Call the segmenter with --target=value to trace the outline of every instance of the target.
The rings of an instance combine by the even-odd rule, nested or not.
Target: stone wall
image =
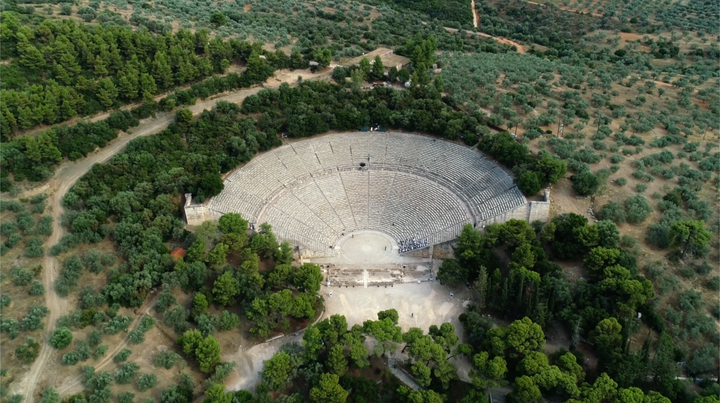
[[[530,201],[523,205],[517,207],[502,214],[478,223],[476,228],[480,229],[487,225],[495,223],[503,223],[508,221],[511,219],[524,220],[530,222],[538,220],[546,223],[549,219],[550,205],[550,193],[547,188],[544,193],[544,201]]]
[[[210,220],[219,220],[221,213],[211,210],[207,206],[200,204],[192,204],[192,195],[189,193],[185,193],[185,202],[183,208],[183,212],[186,223],[190,226],[199,226],[204,222]]]

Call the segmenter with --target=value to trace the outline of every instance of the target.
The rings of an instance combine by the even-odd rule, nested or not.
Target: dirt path
[[[465,30],[466,33],[475,34],[479,36],[492,39],[500,43],[505,44],[516,47],[517,53],[525,55],[526,51],[523,46],[516,42],[502,37],[498,37],[492,36],[488,34],[480,32],[476,32]],[[444,27],[445,30],[452,33],[458,32],[458,29],[449,27]]]
[[[59,260],[49,254],[49,248],[62,238],[64,230],[60,223],[63,210],[61,203],[64,196],[79,178],[85,175],[94,164],[106,162],[116,154],[124,150],[128,142],[139,137],[154,134],[166,128],[174,119],[174,114],[166,113],[143,120],[130,134],[122,133],[106,147],[78,161],[65,161],[56,171],[54,176],[47,184],[42,186],[49,194],[49,207],[52,212],[53,221],[53,233],[47,240],[44,246],[48,252],[43,261],[42,280],[46,290],[45,302],[49,312],[45,322],[45,342],[41,344],[41,351],[28,372],[13,388],[25,395],[24,403],[33,403],[35,391],[46,363],[52,353],[52,349],[47,343],[55,328],[55,323],[59,317],[67,312],[67,301],[56,294],[53,285],[58,273]],[[206,109],[211,109],[219,100],[240,104],[246,97],[258,93],[261,89],[278,87],[282,83],[297,85],[299,75],[305,80],[327,79],[331,73],[331,69],[314,74],[307,71],[280,71],[266,82],[265,87],[260,86],[242,90],[208,99],[188,107],[196,116]]]
[[[471,9],[473,16],[473,25],[476,29],[478,27],[479,23],[479,16],[475,6],[475,0],[471,0]]]
[[[78,375],[64,382],[62,386],[58,387],[57,390],[61,397],[81,392],[82,388],[77,389],[76,387],[80,385],[82,381],[82,376]],[[105,354],[105,358],[94,365],[95,371],[98,372],[111,362],[118,353],[128,345],[128,337],[126,336],[121,343],[117,344],[113,349]],[[147,300],[138,310],[138,314],[128,328],[128,329],[133,330],[137,327],[143,317],[149,314],[151,308],[153,308],[157,302],[159,296],[159,292],[155,297],[150,300]]]

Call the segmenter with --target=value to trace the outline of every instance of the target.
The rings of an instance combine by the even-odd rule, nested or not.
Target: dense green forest
[[[368,320],[349,329],[344,316],[335,315],[307,329],[301,345],[287,344],[266,363],[262,381],[255,396],[243,391],[220,395],[221,387],[206,394],[205,402],[264,402],[275,399],[283,401],[345,402],[368,403],[392,401],[414,403],[439,403],[447,401],[474,403],[485,401],[485,390],[510,380],[515,389],[508,397],[511,402],[530,402],[553,396],[572,403],[597,402],[641,402],[664,403],[672,401],[655,391],[646,392],[636,387],[623,387],[604,373],[591,381],[578,361],[582,362],[582,353],[559,351],[549,356],[542,352],[546,338],[540,326],[526,317],[504,326],[489,327],[487,323],[475,322],[472,331],[477,338],[470,344],[459,344],[452,325],[447,323],[425,330],[414,327],[403,332],[397,324],[397,311],[379,311],[377,320]],[[369,351],[361,342],[367,338],[372,340],[374,354],[378,355],[400,343],[404,343],[410,359],[404,364],[425,389],[415,390],[400,385],[386,373],[376,372],[383,381],[377,383],[363,375],[357,376],[358,370],[375,366],[375,359],[369,359]],[[596,330],[598,342],[614,350],[621,343],[620,327],[615,320],[606,320]],[[457,356],[466,356],[472,361],[471,384],[462,384],[455,379],[455,367],[447,360]],[[713,402],[712,398],[700,398],[695,402]]]
[[[289,56],[282,52],[275,53],[263,51],[258,44],[254,45],[246,41],[211,39],[207,30],[195,32],[180,31],[176,34],[154,35],[145,30],[135,31],[128,27],[81,24],[71,20],[56,22],[46,20],[34,27],[21,24],[15,13],[6,12],[1,15],[3,50],[0,56],[4,59],[11,58],[11,62],[1,67],[3,76],[1,101],[2,119],[0,128],[6,141],[12,133],[41,124],[51,124],[65,121],[75,116],[89,115],[135,101],[154,102],[154,96],[178,86],[226,71],[231,63],[251,64],[250,59],[264,55],[275,68],[306,67],[306,62],[300,54]]]

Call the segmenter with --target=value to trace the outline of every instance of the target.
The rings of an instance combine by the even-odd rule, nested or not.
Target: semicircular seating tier
[[[507,212],[527,202],[508,174],[478,151],[453,143],[425,136],[393,132],[353,132],[328,135],[291,143],[258,156],[231,174],[225,181],[225,189],[209,201],[207,208],[220,214],[236,211],[252,223],[270,223],[278,238],[321,254],[332,254],[332,248],[342,235],[359,230],[377,230],[392,236],[405,250],[455,239],[467,222],[474,225]]]

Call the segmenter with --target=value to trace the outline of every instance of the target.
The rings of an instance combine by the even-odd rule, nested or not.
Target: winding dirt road
[[[471,0],[471,9],[473,16],[473,24],[475,28],[477,28],[479,23],[479,18],[478,13],[475,6],[475,0]]]
[[[67,161],[63,162],[47,185],[40,187],[49,194],[48,203],[53,219],[53,234],[46,240],[45,247],[48,252],[43,261],[42,280],[46,290],[45,303],[49,310],[45,323],[44,339],[39,355],[23,378],[11,387],[16,393],[24,394],[24,403],[33,403],[37,386],[46,364],[52,353],[52,349],[47,343],[54,330],[57,319],[68,311],[67,300],[58,296],[54,290],[54,282],[58,274],[60,263],[57,258],[49,255],[49,248],[62,238],[64,230],[60,223],[63,210],[61,203],[64,196],[75,183],[79,179],[96,163],[103,163],[124,150],[127,143],[136,138],[157,133],[166,128],[174,119],[174,113],[163,113],[154,118],[145,119],[129,134],[123,133],[104,148],[98,150],[79,161]],[[297,77],[302,75],[304,80],[313,80],[326,79],[331,75],[332,69],[313,74],[306,71],[280,72],[266,82],[264,87],[260,86],[240,90],[196,103],[188,107],[196,116],[206,109],[210,109],[219,101],[241,103],[246,97],[257,93],[264,88],[277,88],[282,83],[297,85]],[[36,192],[31,190],[24,194]]]
[[[480,32],[476,32],[477,35],[484,37],[493,39],[498,42],[504,44],[511,46],[515,46],[517,50],[517,53],[524,54],[526,52],[523,46],[516,42],[506,38],[500,37],[496,37]],[[475,6],[475,0],[471,0],[471,9],[473,16],[473,25],[476,29],[479,27],[480,17],[478,12]],[[451,30],[447,27],[445,27],[446,30]],[[450,32],[456,32],[456,30]],[[470,32],[469,30],[465,32]]]
[[[523,46],[516,42],[502,37],[497,37],[481,32],[475,32],[467,30],[463,31],[470,34],[475,34],[479,36],[492,39],[500,43],[505,44],[516,47],[517,53],[522,54],[527,53]],[[458,28],[444,27],[445,30],[452,33],[458,32]]]

